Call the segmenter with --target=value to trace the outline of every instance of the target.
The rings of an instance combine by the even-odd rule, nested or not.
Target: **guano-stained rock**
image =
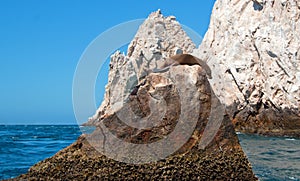
[[[300,4],[297,0],[284,1],[280,0],[266,1],[238,0],[217,0],[213,9],[210,25],[201,45],[194,53],[194,54],[208,63],[212,71],[212,76],[211,85],[217,96],[227,107],[230,115],[238,131],[282,136],[285,135],[300,137],[300,114],[299,110],[300,104],[300,33]]]

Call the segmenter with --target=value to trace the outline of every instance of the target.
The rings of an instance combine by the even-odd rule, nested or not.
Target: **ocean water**
[[[77,125],[71,126],[39,126],[35,125],[21,126],[11,126],[0,126],[0,180],[15,177],[23,173],[26,173],[29,167],[40,161],[52,156],[58,151],[73,143],[81,133],[80,129]],[[296,180],[300,181],[300,139],[268,137],[252,135],[238,134],[242,146],[250,161],[253,167],[254,172],[258,176],[260,180]]]
[[[81,133],[80,129],[76,126],[44,126],[30,125],[26,126],[16,125],[11,125],[7,126],[0,126],[0,180],[15,177],[23,173],[26,173],[29,167],[40,161],[52,156],[58,151],[64,148],[74,142]]]
[[[254,135],[238,134],[241,145],[248,158],[252,165],[253,170],[257,177],[261,180],[269,180],[271,181],[282,180],[286,181],[291,180],[295,181],[300,181],[300,139],[291,138],[285,137],[270,137]]]

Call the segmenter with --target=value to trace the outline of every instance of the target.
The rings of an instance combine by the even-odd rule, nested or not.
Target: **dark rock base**
[[[265,105],[263,105],[257,109],[248,107],[236,114],[233,119],[233,123],[236,131],[246,133],[253,134],[257,134],[269,136],[286,136],[291,137],[300,138],[300,115],[298,110],[280,109]]]
[[[216,153],[200,152],[193,150],[184,155],[180,155],[172,156],[166,159],[153,164],[133,165],[117,162],[102,155],[101,155],[89,145],[82,135],[77,141],[65,149],[59,152],[54,156],[36,164],[31,168],[28,173],[20,176],[12,180],[110,180],[114,179],[121,180],[175,180],[173,179],[185,180],[257,180],[254,176],[247,159],[244,155],[241,149],[227,150],[222,151],[220,150]]]

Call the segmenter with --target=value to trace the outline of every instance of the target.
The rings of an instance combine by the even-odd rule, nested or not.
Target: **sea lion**
[[[163,72],[168,71],[171,66],[183,65],[187,65],[191,66],[194,65],[198,65],[202,67],[206,72],[209,79],[211,79],[211,71],[209,67],[205,62],[198,58],[189,54],[179,54],[174,56],[173,56],[167,59],[164,64],[160,69],[157,69],[157,68],[153,70],[153,73],[159,73]]]

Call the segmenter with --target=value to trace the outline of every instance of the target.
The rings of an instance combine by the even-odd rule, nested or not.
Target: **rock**
[[[195,46],[181,28],[175,17],[163,17],[160,11],[151,14],[147,20],[142,24],[136,36],[129,46],[127,56],[117,52],[111,57],[109,79],[106,89],[105,99],[93,117],[87,123],[96,126],[96,130],[91,135],[83,135],[74,143],[50,158],[36,164],[26,174],[19,176],[15,180],[25,179],[30,180],[41,179],[52,180],[179,180],[257,180],[252,171],[251,166],[242,150],[230,119],[223,106],[210,87],[207,72],[209,67],[204,63],[184,65],[179,64],[175,65],[171,63],[166,71],[153,72],[171,59],[167,58],[182,53],[191,53]],[[199,59],[188,54],[188,57],[194,60]]]
[[[211,153],[205,150],[200,152],[195,150],[179,155],[174,155],[169,158],[153,163],[138,165],[127,164],[110,159],[103,155],[101,155],[90,145],[83,135],[77,141],[52,157],[38,163],[29,169],[28,173],[21,175],[13,180],[116,180],[114,179],[121,180],[174,180],[178,179],[185,180],[258,180],[254,176],[248,162],[241,149],[237,148],[217,153]]]
[[[249,163],[240,146],[231,121],[226,113],[221,111],[220,117],[215,117],[218,113],[210,114],[215,110],[220,111],[219,106],[222,106],[211,90],[205,70],[199,65],[180,65],[171,67],[167,72],[159,73],[151,73],[143,79],[136,89],[123,104],[119,110],[106,116],[95,124],[97,128],[91,135],[83,135],[73,144],[52,157],[41,162],[32,167],[27,174],[19,176],[16,180],[25,179],[32,180],[42,178],[46,180],[102,180],[106,179],[131,180],[238,180],[257,180],[252,171]],[[112,134],[110,137],[108,132]]]
[[[196,46],[183,30],[180,25],[173,16],[169,17],[164,17],[159,10],[157,12],[151,13],[145,21],[140,27],[138,31],[128,48],[128,52],[126,56],[120,52],[117,52],[111,56],[108,84],[106,86],[106,90],[104,100],[95,115],[90,118],[88,123],[84,125],[92,124],[104,115],[113,112],[120,108],[116,103],[123,101],[129,95],[131,90],[138,84],[141,83],[140,80],[150,73],[162,65],[167,58],[173,55],[181,53],[191,53]]]
[[[210,83],[218,98],[227,106],[229,114],[233,120],[237,131],[252,133],[256,133],[281,136],[284,135],[300,137],[300,114],[299,110],[300,102],[300,47],[299,49],[300,39],[299,2],[295,0],[287,1],[280,0],[268,1],[249,0],[243,1],[217,0],[214,7],[209,28],[199,48],[195,50],[194,55],[207,62],[211,69],[213,78]]]

